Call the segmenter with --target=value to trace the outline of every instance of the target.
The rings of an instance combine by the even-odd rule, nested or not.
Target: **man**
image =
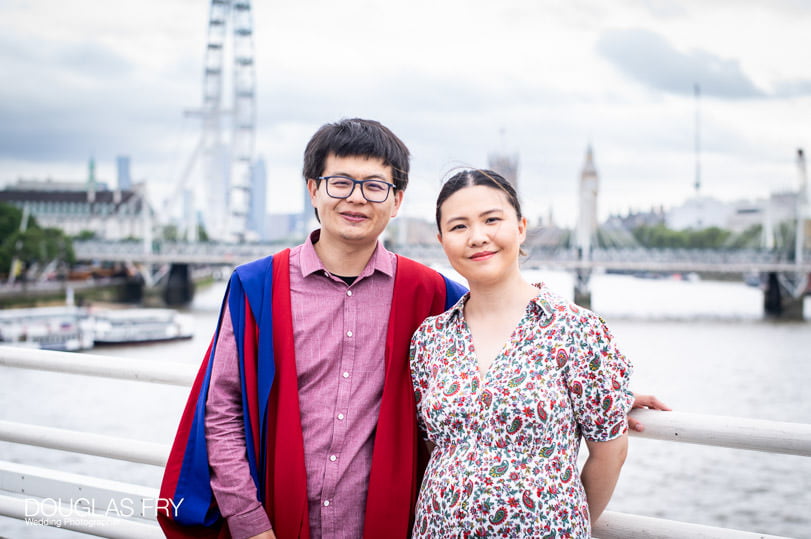
[[[161,498],[171,498],[181,509],[160,518],[167,535],[198,535],[204,531],[186,524],[204,524],[212,535],[227,531],[218,515],[224,516],[233,537],[249,537],[273,529],[278,536],[351,537],[407,534],[417,482],[417,439],[407,357],[409,337],[423,319],[452,305],[465,290],[432,270],[386,251],[378,239],[391,218],[398,213],[408,181],[409,157],[407,148],[393,133],[377,122],[356,119],[323,126],[311,139],[305,152],[304,175],[321,227],[302,245],[237,269],[231,281],[213,344],[196,382],[167,467]]]
[[[375,121],[352,119],[322,126],[308,143],[304,157],[304,176],[320,227],[303,244],[238,268],[231,279],[215,336],[195,382],[166,469],[160,495],[167,509],[158,516],[165,533],[170,537],[402,537],[408,536],[417,492],[422,443],[418,442],[408,360],[409,338],[424,318],[451,307],[466,290],[433,270],[387,251],[378,239],[401,206],[408,180],[409,154],[405,145],[386,127]]]

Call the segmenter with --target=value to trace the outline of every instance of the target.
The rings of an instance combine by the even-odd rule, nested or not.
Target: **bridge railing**
[[[162,502],[155,487],[128,484],[14,463],[0,462],[0,515],[39,524],[52,525],[103,537],[134,538],[162,537],[162,533],[154,520],[155,511]],[[645,422],[646,430],[642,433],[631,432],[632,436],[662,440],[806,456],[811,456],[811,425],[686,413],[634,410],[631,414]],[[0,346],[0,366],[184,386],[191,386],[196,370],[195,365],[14,348]],[[165,465],[169,445],[0,420],[0,440],[157,466]],[[605,539],[668,538],[776,538],[776,536],[621,513],[606,511],[594,527],[593,536]],[[113,517],[108,514],[111,506],[117,508]]]
[[[656,249],[634,248],[601,248],[592,250],[587,260],[582,260],[576,248],[564,247],[528,247],[529,255],[524,262],[525,267],[543,267],[565,269],[598,269],[633,271],[741,273],[746,272],[800,272],[811,273],[811,262],[797,265],[789,255],[777,250],[741,249]],[[144,253],[142,245],[136,242],[107,242],[94,240],[73,243],[77,259],[156,264],[184,263],[189,264],[224,264],[233,266],[271,254],[289,246],[289,244],[246,244],[162,242],[148,253]],[[444,253],[438,244],[411,244],[393,247],[394,251],[427,264],[447,264]],[[811,261],[811,252],[802,259]]]

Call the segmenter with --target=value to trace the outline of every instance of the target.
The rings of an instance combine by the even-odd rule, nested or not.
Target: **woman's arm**
[[[627,454],[628,442],[628,433],[607,442],[586,442],[589,453],[581,474],[581,480],[584,487],[589,508],[592,526],[595,523],[607,505],[613,492]]]

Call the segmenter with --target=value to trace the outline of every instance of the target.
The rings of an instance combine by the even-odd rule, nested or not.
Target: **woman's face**
[[[518,262],[520,247],[526,236],[526,218],[518,219],[516,211],[503,191],[495,187],[476,185],[462,188],[447,198],[440,208],[440,232],[438,238],[453,268],[471,283],[497,283],[513,272],[519,271]]]

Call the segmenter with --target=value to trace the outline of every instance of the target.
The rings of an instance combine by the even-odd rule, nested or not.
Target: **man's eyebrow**
[[[362,180],[377,179],[385,181],[390,181],[384,174],[380,174],[374,173],[361,178]],[[359,179],[351,174],[342,172],[336,172],[330,176],[342,176],[353,179]]]

